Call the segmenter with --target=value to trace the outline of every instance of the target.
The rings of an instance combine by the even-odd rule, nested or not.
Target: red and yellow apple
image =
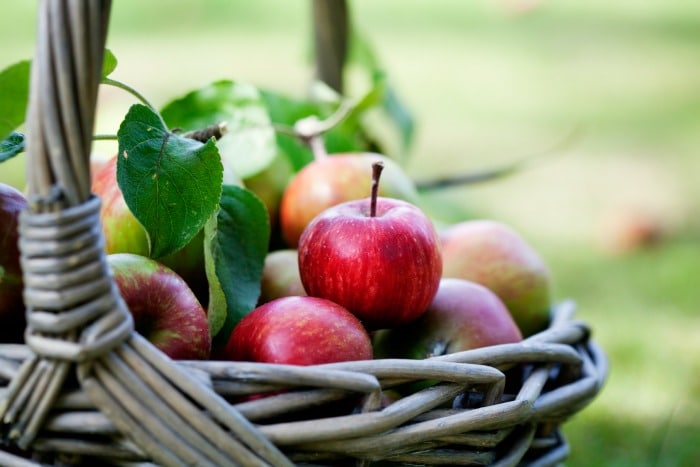
[[[327,208],[348,201],[367,197],[370,192],[372,177],[372,164],[381,160],[385,167],[379,192],[379,196],[401,199],[416,204],[418,196],[414,183],[396,162],[382,155],[371,153],[344,153],[330,155],[313,161],[303,168],[291,179],[283,194],[280,207],[280,224],[283,238],[289,248],[296,248],[303,231],[313,218]]]
[[[328,208],[315,217],[303,232],[299,242],[299,269],[303,285],[308,295],[328,299],[341,305],[354,314],[370,329],[376,329],[406,324],[424,313],[437,291],[442,271],[442,263],[438,235],[430,219],[415,205],[397,199],[377,197],[381,164],[377,163],[370,198],[348,201]]]
[[[440,233],[443,264],[443,277],[453,277],[477,282],[492,290],[504,302],[525,337],[544,329],[549,324],[551,304],[551,274],[546,264],[535,249],[516,231],[503,223],[491,220],[480,219],[461,222],[448,227]]]
[[[105,250],[107,254],[128,253],[144,256],[149,256],[149,246],[147,232],[135,217],[127,205],[116,180],[117,160],[115,156],[104,163],[93,176],[92,191],[102,199],[100,218],[105,239]],[[208,298],[208,286],[204,264],[204,236],[202,230],[185,247],[170,255],[156,259],[176,272],[187,282],[202,303],[206,305]]]
[[[493,345],[520,342],[523,336],[508,310],[498,296],[489,289],[477,283],[455,278],[443,278],[437,293],[427,310],[416,320],[407,325],[378,331],[374,336],[375,357],[380,358],[407,358],[420,359]]]
[[[136,331],[171,358],[176,359],[208,359],[211,349],[211,337],[206,312],[186,282],[171,269],[147,257],[126,253],[107,255],[107,260],[118,288],[133,317]]]

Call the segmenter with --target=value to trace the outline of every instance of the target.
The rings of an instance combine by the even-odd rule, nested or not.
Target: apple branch
[[[294,125],[293,129],[294,135],[309,146],[315,159],[320,159],[326,157],[327,153],[322,136],[325,133],[339,125],[350,113],[354,108],[347,100],[342,100],[339,106],[332,115],[323,120],[315,115],[308,116],[297,121]]]
[[[372,164],[372,179],[370,209],[370,217],[376,217],[376,208],[378,193],[379,182],[381,174],[383,170],[384,166],[383,162],[379,161]]]
[[[220,122],[202,129],[190,131],[183,134],[182,136],[186,138],[193,139],[200,142],[205,143],[213,137],[217,141],[223,137],[228,131],[227,124],[226,122]]]
[[[581,128],[575,127],[559,141],[544,149],[522,157],[514,161],[500,166],[471,173],[453,175],[440,178],[434,180],[416,181],[416,186],[419,191],[423,192],[491,181],[518,173],[530,168],[539,163],[546,157],[558,154],[564,149],[568,147],[576,140],[580,137]]]

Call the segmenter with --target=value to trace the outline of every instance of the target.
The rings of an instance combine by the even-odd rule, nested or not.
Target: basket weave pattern
[[[0,452],[0,464],[21,466],[48,463],[114,464],[151,461],[160,465],[279,465],[306,464],[351,465],[378,460],[397,463],[463,465],[535,463],[546,466],[566,458],[568,447],[559,430],[562,423],[589,403],[599,391],[608,372],[605,354],[590,340],[588,326],[573,319],[574,304],[565,301],[556,308],[550,328],[520,343],[490,347],[423,360],[378,360],[300,367],[239,362],[171,361],[134,331],[131,317],[114,284],[106,266],[99,216],[100,200],[90,194],[89,155],[110,1],[42,1],[39,6],[37,47],[33,68],[27,126],[27,152],[29,207],[21,219],[21,245],[28,324],[24,345],[0,345],[0,433],[7,448]],[[267,398],[248,397],[269,391]]]

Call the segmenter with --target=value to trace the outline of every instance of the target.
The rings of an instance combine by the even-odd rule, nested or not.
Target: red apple
[[[208,321],[205,311],[187,283],[171,269],[147,257],[126,253],[108,255],[107,259],[117,286],[133,317],[136,331],[173,359],[208,359],[211,349],[211,339]]]
[[[102,171],[105,166],[110,163],[111,158],[95,154],[91,154],[89,162],[91,178],[91,182],[95,182],[94,181],[98,173]]]
[[[472,220],[455,224],[442,231],[440,237],[442,246],[443,266],[443,277],[454,277],[477,282],[487,287],[497,294],[507,307],[524,336],[528,336],[545,328],[550,320],[551,296],[551,276],[547,266],[539,255],[521,235],[505,224],[490,220]]]
[[[303,296],[305,297],[286,297],[274,300],[260,306],[249,313],[236,325],[222,354],[223,359],[235,361],[247,361],[301,365],[311,365],[344,361],[365,360],[372,359],[372,349],[370,337],[358,319],[341,306],[325,299]]]
[[[385,166],[382,183],[379,192],[380,196],[400,199],[416,204],[418,196],[414,183],[396,162],[382,155],[370,153],[349,153],[331,155],[315,160],[307,165],[294,176],[285,189],[280,205],[280,224],[283,238],[288,247],[295,248],[303,231],[313,218],[325,209],[343,202],[367,197],[370,192],[372,168],[374,162],[381,161]]]
[[[278,298],[289,296],[302,296],[306,295],[299,272],[298,263],[298,252],[294,249],[284,249],[270,252],[266,256],[263,269],[261,283],[261,293],[258,303],[262,304]]]
[[[452,278],[443,278],[437,293],[426,312],[415,321],[405,326],[379,331],[374,336],[375,357],[380,358],[410,358],[419,359],[467,350],[486,346],[518,342],[522,340],[521,332],[503,302],[489,289],[474,282]]]
[[[441,275],[442,265],[438,235],[429,218],[417,207],[405,201],[377,196],[378,173],[370,198],[345,202],[327,209],[317,216],[303,232],[299,245],[299,269],[303,285],[308,295],[325,298],[342,305],[358,317],[369,328],[375,329],[405,324],[415,319],[425,311],[436,293]]]
[[[130,253],[145,256],[149,256],[149,247],[147,233],[127,206],[116,179],[117,160],[115,156],[104,163],[93,176],[92,191],[101,198],[102,204],[100,214],[105,241],[105,250],[107,254],[124,253]],[[204,242],[203,230],[187,245],[171,255],[156,259],[161,263],[176,271],[189,285],[202,303],[206,305],[208,298],[208,286],[204,264],[203,240]]]
[[[21,342],[26,324],[23,299],[23,282],[18,243],[19,237],[18,226],[20,212],[26,208],[27,200],[23,193],[9,185],[0,183],[0,342]]]

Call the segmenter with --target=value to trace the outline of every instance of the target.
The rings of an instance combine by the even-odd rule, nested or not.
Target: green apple
[[[506,305],[525,337],[542,330],[548,325],[550,319],[552,279],[549,269],[538,253],[518,232],[503,223],[491,220],[480,219],[461,222],[448,227],[440,233],[443,259],[443,277],[453,277],[477,282],[491,289]]]
[[[263,269],[261,283],[261,292],[258,304],[263,304],[278,298],[289,296],[302,296],[307,295],[303,286],[299,272],[298,253],[296,249],[283,249],[270,252],[266,256]]]
[[[293,174],[293,170],[291,164],[285,154],[280,152],[267,167],[260,172],[243,180],[243,186],[256,194],[266,206],[270,220],[270,224],[273,229],[278,225],[279,210],[282,196],[287,185]]]
[[[418,205],[418,194],[414,183],[396,162],[384,156],[373,153],[344,153],[331,155],[314,160],[302,169],[292,178],[284,192],[280,208],[280,221],[282,236],[287,246],[296,249],[301,234],[312,219],[327,208],[347,201],[366,198],[371,191],[373,163],[380,161],[384,163],[382,182],[379,188],[379,196],[404,200]]]

